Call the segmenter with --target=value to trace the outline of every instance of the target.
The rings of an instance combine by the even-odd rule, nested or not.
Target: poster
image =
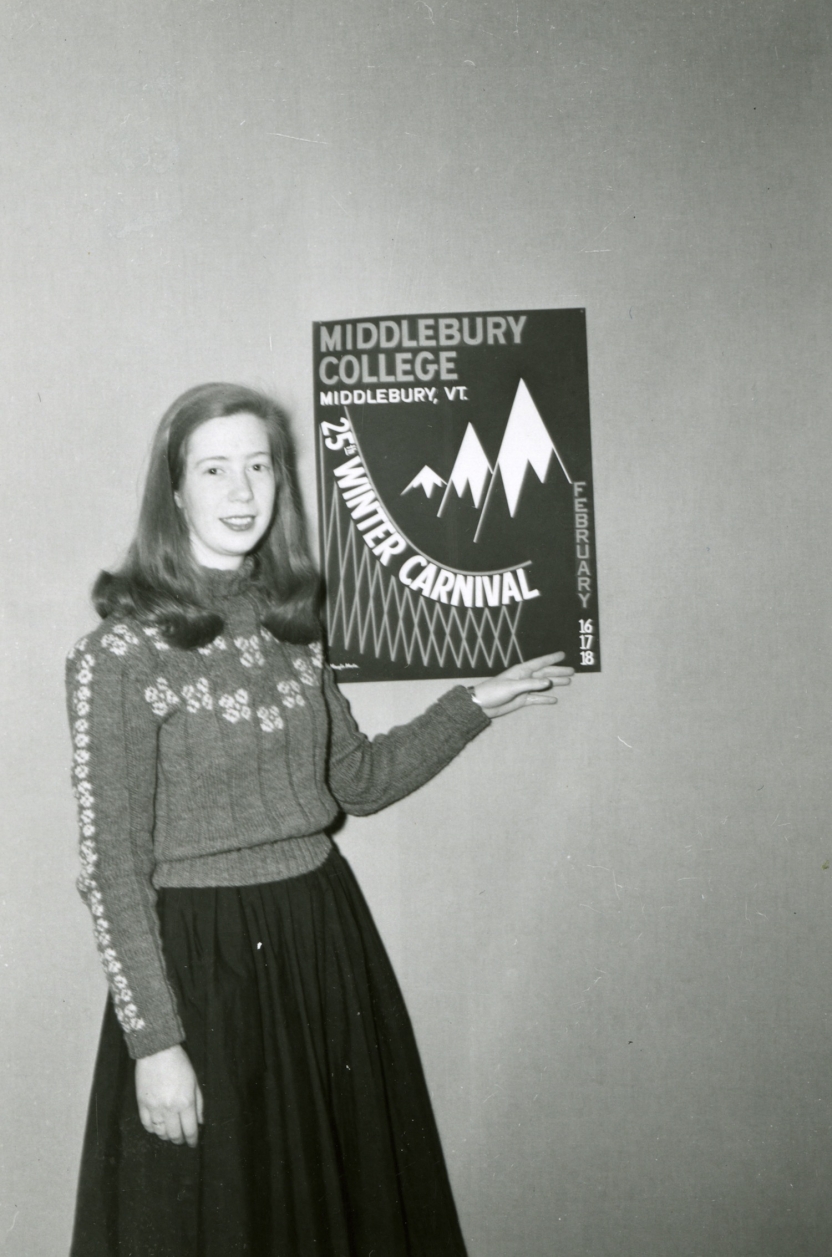
[[[496,673],[519,661],[560,649],[577,672],[600,671],[600,656],[585,311],[571,309],[395,316],[313,324],[313,344],[321,554],[331,663],[342,681],[474,677]]]

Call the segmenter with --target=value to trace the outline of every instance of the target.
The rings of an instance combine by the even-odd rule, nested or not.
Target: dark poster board
[[[330,659],[342,681],[482,676],[559,648],[577,671],[600,671],[585,312],[574,309],[469,314],[411,315],[313,324],[321,556],[326,585]]]

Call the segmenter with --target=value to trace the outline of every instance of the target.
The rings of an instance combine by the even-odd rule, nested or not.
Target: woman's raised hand
[[[194,1148],[198,1141],[198,1126],[203,1120],[203,1098],[195,1072],[182,1045],[175,1045],[149,1056],[136,1060],[135,1081],[140,1119],[146,1131],[175,1144],[187,1143]]]
[[[558,699],[552,692],[553,688],[570,684],[574,668],[560,665],[565,653],[561,651],[526,661],[510,668],[494,677],[478,683],[473,690],[474,695],[486,714],[493,719],[529,705],[554,704]]]

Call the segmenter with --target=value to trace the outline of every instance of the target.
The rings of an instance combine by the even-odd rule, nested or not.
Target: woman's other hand
[[[502,673],[479,683],[473,689],[474,697],[489,717],[493,719],[529,705],[554,704],[558,699],[552,692],[553,688],[570,684],[574,669],[560,664],[565,655],[562,651],[529,660],[513,666]]]
[[[175,1144],[187,1143],[192,1147],[197,1146],[199,1125],[203,1120],[203,1098],[195,1072],[182,1045],[176,1045],[149,1056],[136,1060],[135,1081],[140,1120],[147,1131]]]

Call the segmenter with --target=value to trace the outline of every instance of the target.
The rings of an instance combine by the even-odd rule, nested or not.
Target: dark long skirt
[[[134,1069],[109,1003],[96,1064],[82,1160],[72,1257],[421,1257],[464,1257],[465,1251],[412,1029],[397,982],[360,890],[346,862],[335,850],[319,870],[287,881],[243,888],[171,889],[160,893],[159,908],[166,963],[178,995],[188,1052],[205,1096],[205,1121],[196,1150],[163,1142],[140,1126],[134,1088]]]

